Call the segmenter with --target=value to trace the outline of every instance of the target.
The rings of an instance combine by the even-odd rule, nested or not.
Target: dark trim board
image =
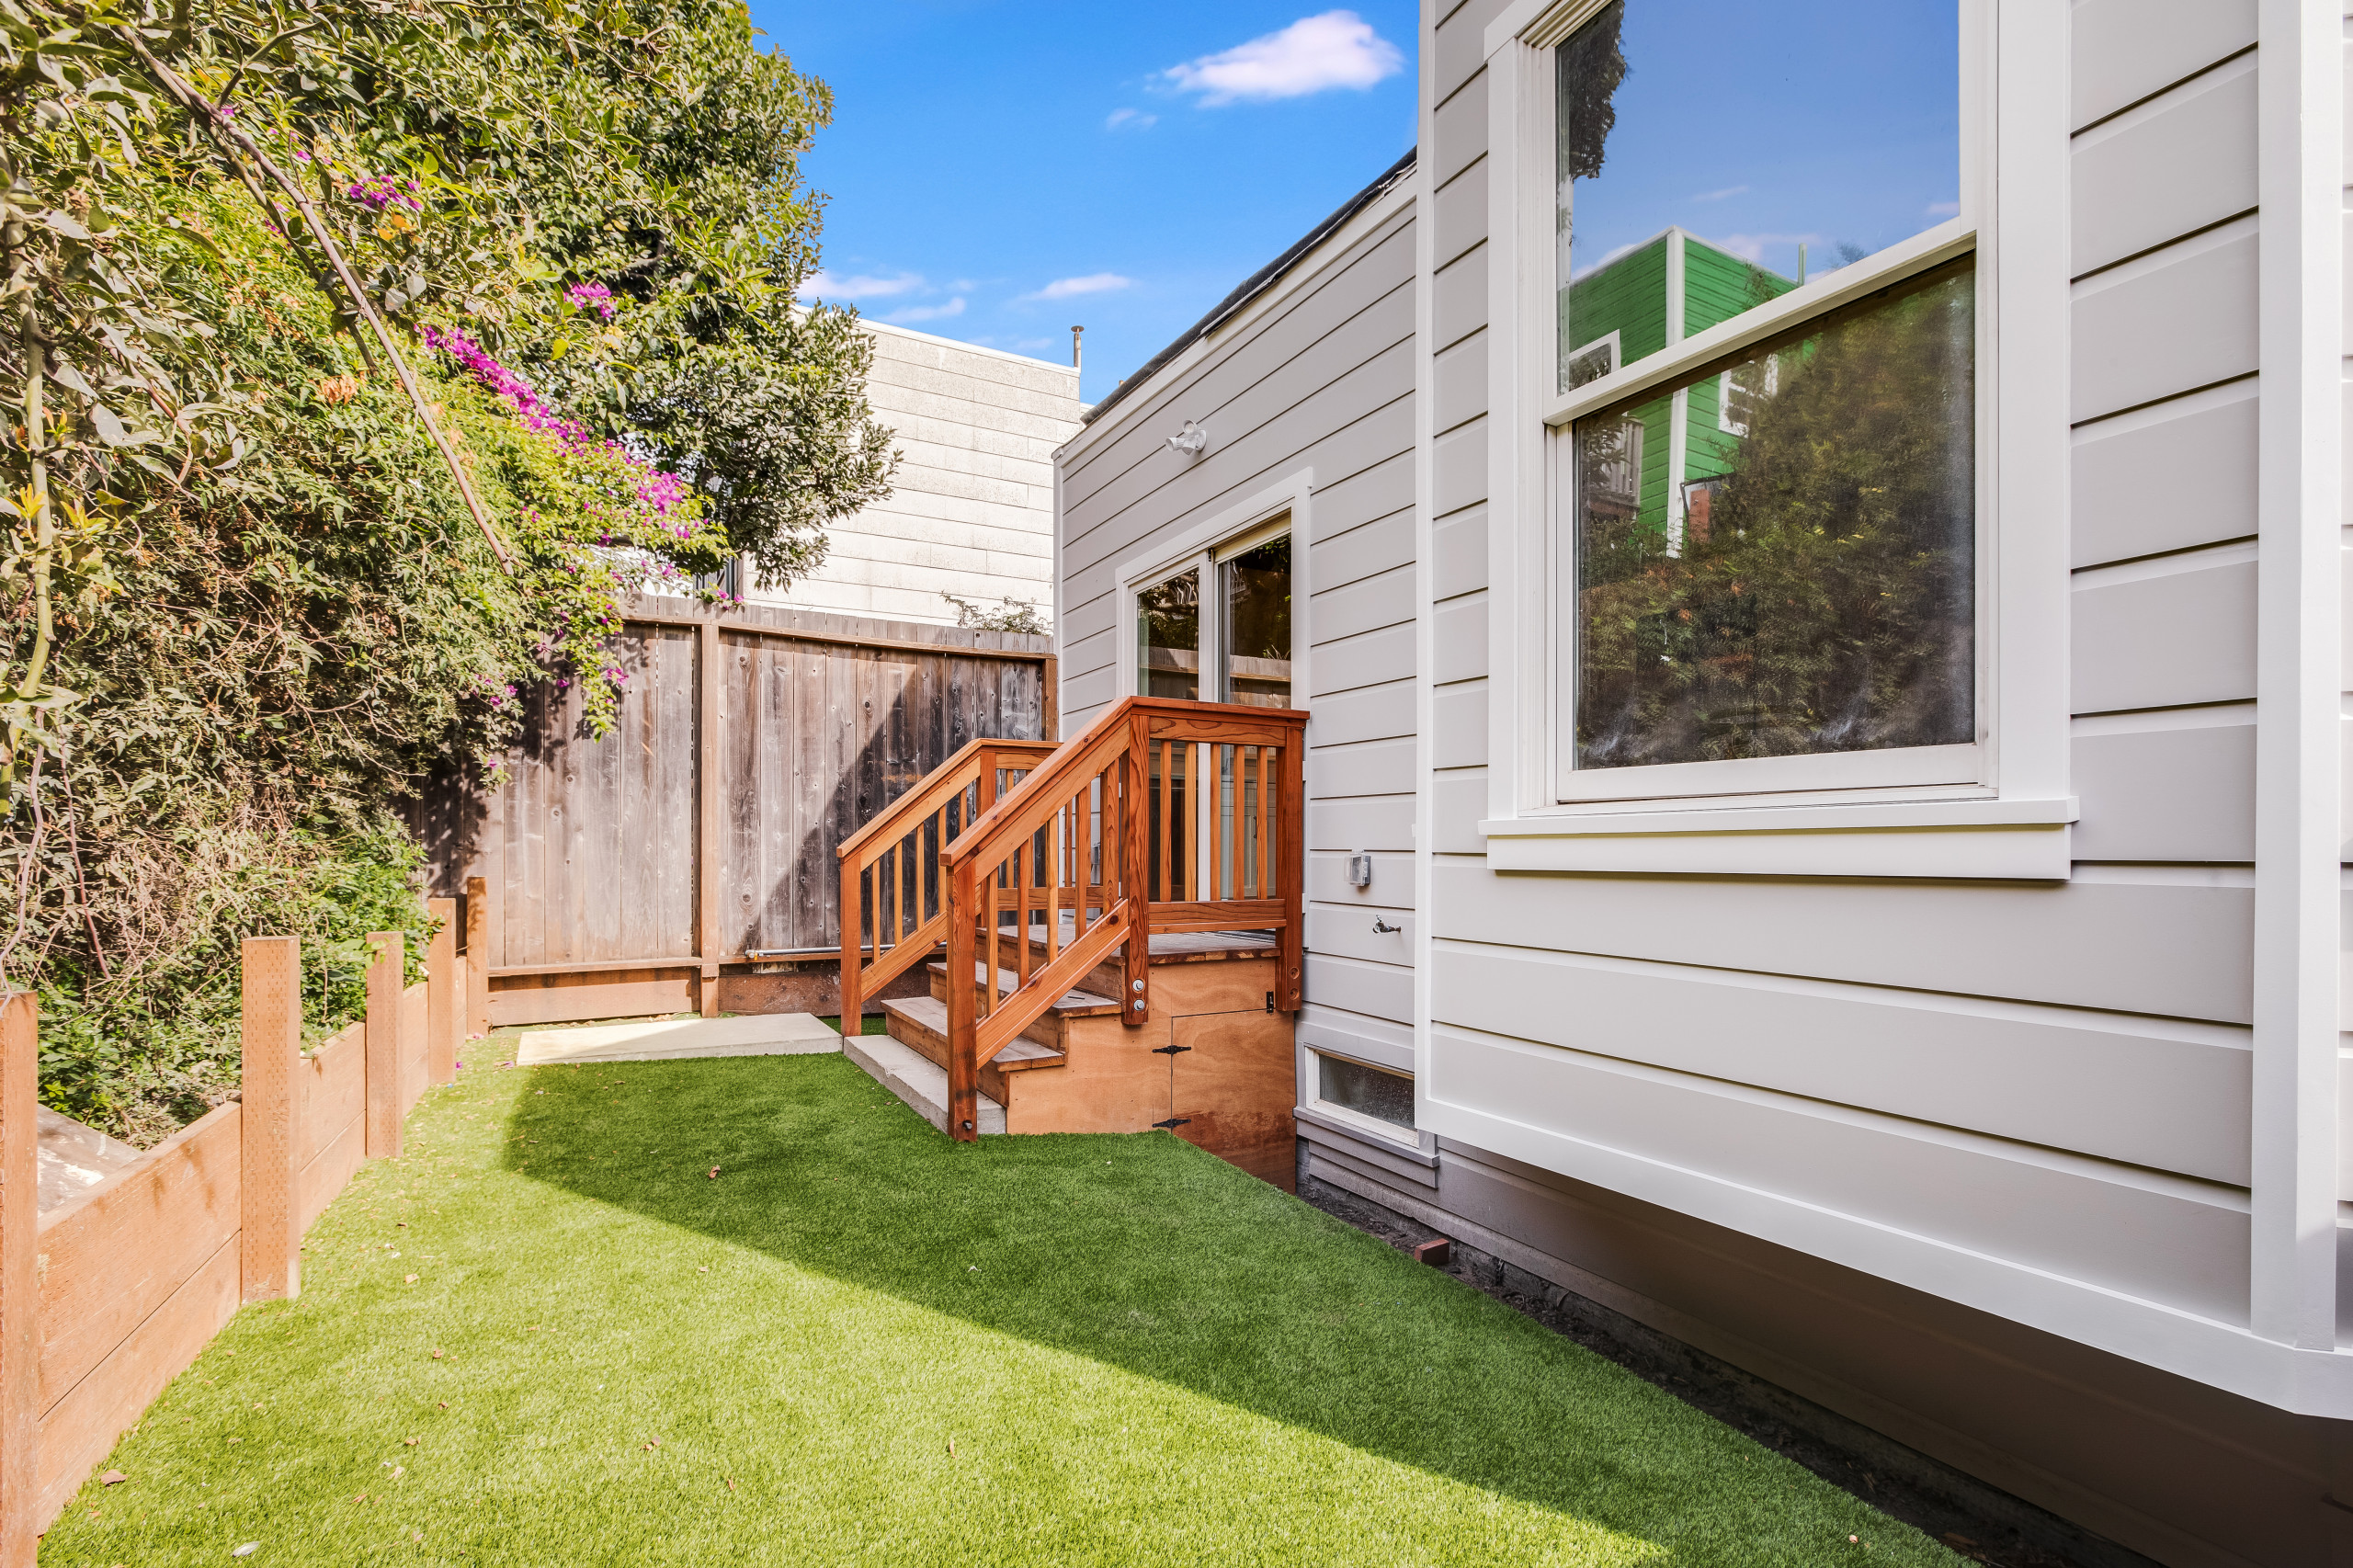
[[[2151,1562],[2175,1568],[2353,1568],[2353,1424],[2298,1416],[1994,1316],[1488,1153],[1440,1139],[1437,1189],[1387,1178],[1328,1129],[1300,1123],[1301,1195],[1342,1194],[1421,1237],[1448,1235],[1473,1282],[1545,1308],[1532,1313],[1573,1334],[1613,1338],[1662,1365],[1680,1355],[1687,1386],[1699,1368],[1727,1409],[1744,1400],[1826,1451],[1869,1455],[1878,1473],[1931,1492],[1937,1475],[1958,1477],[1944,1491],[1976,1489],[1951,1504],[2012,1533],[2012,1553],[1981,1559],[2022,1567],[2121,1568]],[[1900,1458],[1908,1451],[1927,1465],[1908,1478]],[[1695,1403],[1696,1388],[1660,1384]]]

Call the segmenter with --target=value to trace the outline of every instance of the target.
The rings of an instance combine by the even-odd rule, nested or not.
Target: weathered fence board
[[[0,1526],[43,1529],[152,1400],[189,1364],[244,1301],[297,1290],[299,1237],[356,1171],[368,1118],[370,1065],[392,1076],[391,1111],[404,1114],[428,1086],[428,982],[398,987],[397,956],[383,957],[395,983],[375,997],[370,1017],[392,1033],[392,1048],[370,1062],[365,1024],[348,1028],[298,1062],[287,1090],[218,1108],[96,1186],[0,1236],[0,1278],[23,1279],[29,1292],[13,1302],[35,1355],[16,1370],[22,1383],[0,1386],[0,1428],[11,1436],[10,1512]],[[258,1049],[278,1040],[290,1050],[301,1015],[294,987],[282,985],[246,1010],[248,1084]],[[0,1105],[32,1103],[36,1069],[30,1050],[1,1054]],[[7,1019],[32,1040],[32,998],[6,997]],[[438,984],[455,991],[454,955],[435,944]],[[249,1137],[292,1157],[247,1161]],[[281,938],[247,942],[246,984],[255,983],[254,950]],[[29,1145],[21,1153],[26,1178],[6,1187],[30,1194]],[[264,1173],[267,1187],[245,1179],[249,1167]],[[299,972],[299,949],[279,973]]]
[[[579,689],[545,686],[522,695],[525,727],[500,788],[486,794],[460,778],[435,780],[411,813],[429,853],[435,894],[461,897],[469,876],[484,878],[491,1022],[514,1025],[718,1006],[727,983],[730,1010],[817,1006],[816,990],[831,994],[840,919],[835,847],[971,738],[1044,739],[1054,724],[1050,640],[748,606],[713,612],[688,602],[654,600],[633,611],[613,650],[627,676],[617,722],[602,741],[587,736]],[[805,985],[750,983],[797,957],[824,961]]]

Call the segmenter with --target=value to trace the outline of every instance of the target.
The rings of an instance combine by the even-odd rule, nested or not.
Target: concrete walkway
[[[533,1029],[520,1036],[515,1059],[518,1066],[563,1062],[661,1060],[703,1057],[816,1053],[840,1051],[840,1037],[817,1017],[803,1012],[713,1018],[663,1019],[585,1028]]]

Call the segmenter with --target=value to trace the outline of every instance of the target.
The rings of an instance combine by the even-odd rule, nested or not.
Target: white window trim
[[[1733,369],[1728,368],[1718,376],[1718,399],[1717,427],[1721,432],[1745,437],[1750,433],[1747,423],[1733,421],[1729,416]],[[1776,356],[1764,359],[1763,393],[1769,398],[1778,392],[1779,358]]]
[[[1481,826],[1495,869],[2057,880],[2068,876],[2073,801],[2067,771],[2068,145],[1994,136],[1994,125],[2047,119],[2010,106],[2038,77],[2035,50],[2065,50],[2065,12],[2030,0],[1961,0],[1961,215],[1563,395],[1554,342],[1551,49],[1607,0],[1516,0],[1488,29],[1490,278],[1489,809]],[[1711,778],[1682,772],[1637,798],[1624,778],[1600,786],[1620,798],[1562,801],[1555,748],[1564,735],[1560,602],[1562,563],[1552,508],[1552,430],[1911,274],[1974,250],[1978,255],[1979,735],[1967,764],[1889,751],[1674,767],[1723,770]]]
[[[1307,691],[1306,651],[1313,646],[1307,623],[1310,606],[1306,541],[1310,539],[1313,469],[1298,471],[1142,555],[1118,563],[1114,573],[1120,613],[1117,697],[1139,695],[1140,682],[1134,643],[1139,593],[1188,570],[1198,568],[1202,575],[1199,660],[1202,699],[1211,701],[1221,654],[1222,617],[1215,612],[1214,597],[1218,562],[1230,547],[1245,541],[1254,545],[1278,530],[1292,536],[1291,595],[1292,685],[1294,704],[1302,700]],[[1267,526],[1288,514],[1288,522],[1280,531]]]
[[[1621,344],[1621,329],[1612,329],[1610,332],[1572,351],[1572,358],[1580,358],[1592,354],[1597,349],[1607,352],[1608,369],[1603,375],[1614,374],[1620,366]]]
[[[1294,1113],[1312,1116],[1336,1130],[1422,1157],[1430,1165],[1436,1164],[1435,1135],[1420,1126],[1404,1127],[1320,1097],[1320,1070],[1313,1060],[1323,1055],[1418,1084],[1418,1074],[1412,1069],[1370,1061],[1364,1056],[1329,1047],[1301,1042],[1302,1095]],[[1415,1116],[1419,1119],[1421,1100],[1415,1096]]]

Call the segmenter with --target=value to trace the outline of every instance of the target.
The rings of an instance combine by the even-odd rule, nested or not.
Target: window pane
[[[1139,592],[1138,597],[1139,692],[1149,697],[1196,699],[1199,695],[1199,570],[1195,568]]]
[[[1219,564],[1224,583],[1224,634],[1221,643],[1224,666],[1223,700],[1243,705],[1289,707],[1290,699],[1290,540],[1287,534],[1265,541]]]
[[[1938,223],[1959,210],[1957,0],[1812,0],[1805,6],[1756,6],[1749,0],[1618,0],[1556,49],[1558,345],[1562,389],[1582,384]]]
[[[1413,1079],[1318,1052],[1318,1097],[1324,1102],[1407,1129],[1415,1127]]]
[[[1577,423],[1574,432],[1576,629],[1575,767],[1590,768],[1966,743],[1974,739],[1973,272],[1965,261],[1892,289],[1665,394]]]

